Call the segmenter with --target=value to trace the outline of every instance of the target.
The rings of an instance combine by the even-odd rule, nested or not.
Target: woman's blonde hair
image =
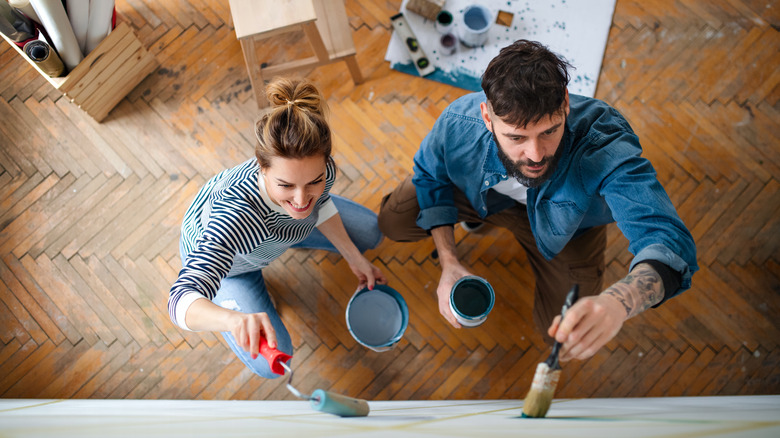
[[[313,84],[303,79],[275,78],[266,88],[266,96],[272,107],[271,111],[265,115],[256,123],[255,131],[258,142],[256,149],[256,156],[261,168],[268,168],[272,158],[300,159],[320,155],[326,161],[330,159],[332,146],[330,128],[325,118],[327,107],[324,98]]]

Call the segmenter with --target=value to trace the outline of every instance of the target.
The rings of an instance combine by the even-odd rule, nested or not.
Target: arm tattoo
[[[624,307],[627,315],[627,319],[637,315],[647,309],[658,303],[663,299],[665,291],[661,277],[654,268],[647,264],[640,263],[624,278],[611,286],[602,293],[616,298]]]

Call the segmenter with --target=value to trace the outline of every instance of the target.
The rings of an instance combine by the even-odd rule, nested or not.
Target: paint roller
[[[282,375],[289,373],[288,381],[286,386],[289,391],[297,397],[309,401],[311,407],[315,410],[343,417],[358,417],[367,416],[369,412],[369,406],[367,401],[361,399],[353,398],[320,389],[317,389],[310,395],[303,394],[292,385],[293,372],[286,362],[290,360],[291,356],[278,350],[269,346],[265,338],[261,338],[260,345],[260,355],[264,357],[268,362],[272,371],[277,374]]]

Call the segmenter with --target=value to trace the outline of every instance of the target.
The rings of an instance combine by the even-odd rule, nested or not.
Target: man
[[[617,111],[601,101],[567,93],[569,64],[539,43],[520,40],[502,49],[497,57],[490,62],[482,78],[483,92],[469,94],[454,101],[441,115],[414,157],[414,173],[383,199],[379,217],[380,230],[395,241],[416,241],[432,235],[438,252],[442,271],[437,291],[440,314],[456,328],[460,327],[448,307],[451,286],[460,278],[471,273],[458,261],[452,225],[461,221],[471,224],[487,223],[509,229],[525,250],[536,279],[533,315],[538,329],[563,344],[561,360],[589,358],[618,333],[624,321],[690,288],[692,275],[697,269],[694,240],[676,212],[649,161],[641,157],[641,145],[627,122]],[[605,267],[606,224],[615,222],[627,239],[634,258],[626,277],[602,291],[602,280]],[[581,299],[569,309],[562,324],[558,315],[566,294],[574,283],[579,285]]]

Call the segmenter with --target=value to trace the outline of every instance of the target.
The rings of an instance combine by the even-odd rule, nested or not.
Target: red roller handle
[[[264,357],[268,362],[272,372],[280,375],[284,375],[285,371],[280,362],[286,362],[293,357],[275,348],[271,348],[268,344],[267,340],[262,336],[260,339],[260,355]]]

